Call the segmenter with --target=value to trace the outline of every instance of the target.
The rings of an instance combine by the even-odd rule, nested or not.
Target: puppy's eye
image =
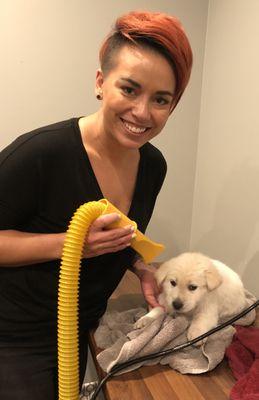
[[[171,280],[170,282],[173,287],[175,287],[177,284],[175,280]]]
[[[198,288],[197,287],[196,285],[190,284],[188,287],[188,288],[190,291],[194,291]]]

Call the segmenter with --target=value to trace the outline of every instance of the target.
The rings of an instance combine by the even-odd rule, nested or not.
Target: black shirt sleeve
[[[33,147],[30,134],[26,134],[21,136],[3,150],[0,154],[0,229],[18,229],[26,221],[34,214],[37,207],[37,192],[38,188],[37,169],[38,154]]]

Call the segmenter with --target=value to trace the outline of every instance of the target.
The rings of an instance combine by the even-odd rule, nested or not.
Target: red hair
[[[109,72],[113,65],[113,57],[115,52],[125,45],[142,46],[153,49],[161,54],[168,60],[172,67],[176,80],[176,85],[173,109],[180,99],[188,83],[190,77],[192,65],[192,52],[189,41],[179,20],[175,17],[163,13],[143,12],[135,11],[118,18],[113,29],[102,45],[99,54],[100,64],[104,73]]]

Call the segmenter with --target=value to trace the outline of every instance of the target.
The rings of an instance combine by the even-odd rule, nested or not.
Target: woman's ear
[[[101,94],[102,94],[102,88],[104,79],[102,70],[100,69],[98,69],[96,73],[95,90],[96,97]]]

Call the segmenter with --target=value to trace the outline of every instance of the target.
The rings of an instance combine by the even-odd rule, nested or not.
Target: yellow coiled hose
[[[164,246],[158,243],[153,242],[139,231],[135,222],[131,220],[105,199],[86,203],[77,209],[70,223],[67,231],[63,249],[60,271],[58,295],[58,374],[59,400],[78,400],[79,396],[79,350],[78,327],[78,309],[79,287],[79,277],[83,246],[90,225],[99,215],[115,212],[120,214],[120,220],[109,225],[111,227],[124,227],[131,223],[135,228],[136,237],[132,239],[131,245],[143,258],[146,263],[150,262],[159,254],[164,250]]]
[[[79,277],[80,269],[83,246],[88,229],[93,220],[102,214],[106,206],[99,202],[94,201],[85,204],[78,208],[73,217],[68,228],[64,244],[60,272],[58,296],[58,374],[59,400],[78,400],[79,396],[79,361],[78,318]]]

